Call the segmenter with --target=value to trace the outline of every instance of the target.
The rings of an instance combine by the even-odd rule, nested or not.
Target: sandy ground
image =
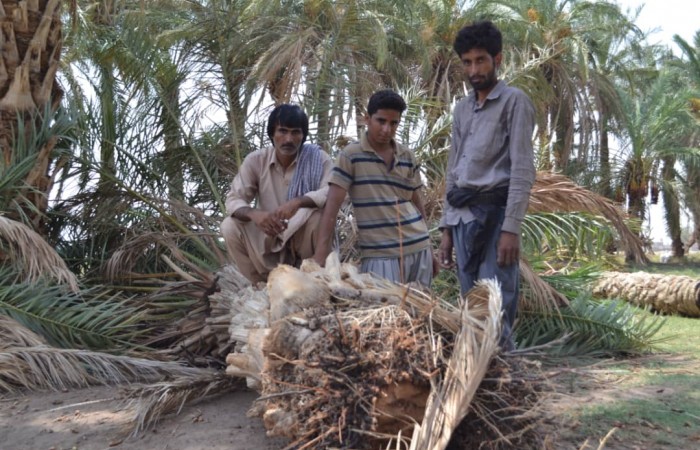
[[[60,392],[34,392],[0,396],[0,450],[96,450],[101,449],[166,450],[230,449],[253,450],[280,450],[289,444],[288,440],[268,438],[260,418],[250,418],[245,414],[259,394],[245,389],[212,397],[195,405],[185,407],[179,415],[165,416],[155,428],[136,437],[125,437],[123,430],[132,417],[123,407],[120,387],[94,387]],[[635,439],[622,440],[615,435],[608,440],[604,447],[611,450],[645,450],[658,447],[650,446],[650,434],[661,432],[655,425],[632,418],[621,425],[613,423],[589,434],[583,434],[576,414],[569,414],[582,407],[636,399],[652,400],[663,407],[673,395],[693,386],[681,386],[628,383],[624,382],[635,370],[620,375],[614,367],[609,371],[599,365],[594,368],[572,371],[571,391],[567,388],[547,400],[544,409],[548,418],[540,431],[545,438],[546,450],[596,450],[612,426],[624,426],[628,431],[635,430]],[[664,364],[666,373],[698,374],[700,369],[699,361],[676,356],[651,356]],[[697,448],[700,437],[695,427],[687,428],[687,444],[677,448]],[[559,388],[565,388],[570,384],[560,381]]]
[[[88,450],[111,449],[155,450],[236,449],[275,450],[283,448],[288,442],[283,440],[268,438],[260,419],[247,417],[246,412],[258,394],[250,391],[233,392],[184,408],[179,415],[165,417],[155,429],[146,432],[135,438],[124,438],[122,430],[129,419],[128,413],[120,408],[122,404],[118,387],[96,387],[63,392],[38,392],[0,397],[0,450],[62,450],[71,449]]]

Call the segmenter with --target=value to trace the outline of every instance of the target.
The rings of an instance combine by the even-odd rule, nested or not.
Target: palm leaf
[[[0,285],[0,313],[11,317],[41,336],[53,345],[66,348],[83,348],[104,350],[114,352],[149,350],[139,343],[153,333],[155,326],[148,323],[152,319],[143,305],[135,304],[132,298],[124,298],[103,288],[97,287],[77,293],[68,292],[60,286],[54,286],[38,283],[18,283],[9,285]],[[1,277],[7,274],[8,270],[0,270]]]
[[[666,320],[658,315],[653,315],[620,301],[595,302],[590,299],[590,295],[581,295],[571,302],[570,307],[560,309],[557,313],[551,314],[541,311],[522,311],[515,329],[516,338],[520,347],[539,346],[562,339],[560,343],[555,344],[548,348],[549,352],[558,356],[575,355],[608,355],[618,353],[639,353],[650,350],[658,341],[653,337]]]
[[[221,373],[202,372],[192,376],[178,378],[173,380],[135,388],[127,388],[126,395],[128,400],[127,409],[131,409],[134,415],[130,426],[132,436],[151,428],[157,424],[162,416],[171,413],[179,413],[184,405],[194,403],[209,396],[218,395],[234,390],[242,386],[242,379]]]
[[[622,247],[628,252],[632,254],[637,262],[643,264],[648,262],[642,243],[638,236],[633,233],[627,225],[625,215],[608,199],[579,186],[563,175],[545,172],[538,172],[536,180],[531,191],[528,213],[586,212],[605,217],[611,224],[618,234]]]
[[[120,384],[134,382],[147,382],[174,376],[192,376],[207,373],[204,369],[190,368],[174,362],[166,362],[80,350],[58,349],[42,345],[31,347],[10,347],[0,350],[0,392],[14,392],[21,388],[33,390],[40,389],[51,389],[58,390],[73,387],[85,387],[97,384]]]
[[[63,389],[71,387],[83,387],[96,384],[113,384],[135,382],[150,382],[168,377],[203,376],[212,372],[200,369],[187,367],[178,363],[158,361],[80,350],[52,348],[44,344],[38,336],[12,319],[0,316],[0,336],[4,336],[0,347],[0,392],[14,392],[21,388],[28,389]]]
[[[78,291],[78,283],[76,277],[68,268],[65,263],[53,248],[37,233],[27,226],[23,224],[0,215],[0,255],[6,255],[16,268],[17,280],[32,282],[48,278],[55,280],[59,283],[66,283],[74,293]],[[9,273],[5,273],[3,279],[8,280]]]
[[[609,256],[607,250],[608,244],[612,242],[614,231],[611,227],[609,222],[599,217],[584,213],[531,213],[526,216],[522,226],[523,246],[523,252],[531,258],[543,257],[556,262],[555,264],[568,263],[572,261],[599,260]]]
[[[2,342],[0,342],[0,350],[9,347],[31,347],[45,345],[45,341],[35,333],[28,329],[9,317],[0,315],[0,334],[2,337]]]

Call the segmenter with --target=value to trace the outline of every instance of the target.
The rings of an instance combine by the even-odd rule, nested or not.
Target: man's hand
[[[284,232],[287,226],[287,221],[281,218],[276,212],[274,213],[257,210],[249,214],[250,219],[268,236],[275,237]]]
[[[519,236],[516,234],[505,231],[502,231],[499,238],[498,244],[497,263],[499,267],[509,266],[515,263],[519,260],[520,247]]]
[[[325,267],[325,258],[324,258],[320,255],[318,251],[316,252],[315,252],[312,258],[320,267]]]
[[[442,233],[442,237],[440,245],[438,249],[437,255],[438,261],[438,267],[446,269],[451,269],[455,266],[452,258],[453,246],[452,233],[450,228],[444,228]]]
[[[301,196],[288,201],[276,209],[275,213],[279,219],[288,220],[292,218],[300,208],[302,204]]]
[[[441,268],[438,256],[431,249],[432,261],[433,268],[432,273],[433,277],[436,277],[439,273]]]

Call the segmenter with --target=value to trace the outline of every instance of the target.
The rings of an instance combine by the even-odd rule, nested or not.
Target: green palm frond
[[[133,298],[126,298],[100,287],[93,288],[77,293],[69,292],[63,287],[37,283],[17,283],[9,285],[0,285],[0,313],[11,317],[46,339],[50,344],[66,348],[81,348],[114,352],[135,351],[148,351],[149,349],[139,344],[154,332],[155,326],[150,322],[151,318],[144,306],[134,302]],[[8,275],[8,270],[2,269],[0,276]]]
[[[540,256],[559,260],[563,262],[574,260],[585,260],[589,259],[598,260],[607,256],[607,245],[613,241],[614,231],[609,222],[599,217],[584,213],[534,213],[526,215],[523,225],[523,251],[532,258]]]
[[[621,301],[610,301],[598,302],[591,300],[590,295],[581,295],[571,302],[569,308],[561,308],[558,312],[550,314],[540,311],[522,311],[515,329],[516,337],[519,347],[523,348],[547,344],[562,338],[562,342],[552,346],[548,351],[558,356],[573,355],[607,355],[619,353],[640,353],[650,350],[659,340],[653,338],[665,321],[661,316],[653,315]]]
[[[570,266],[564,271],[559,271],[540,275],[543,281],[571,300],[578,297],[581,292],[585,292],[589,287],[591,282],[599,277],[604,268],[603,263],[595,261],[579,263],[577,266]],[[535,263],[534,265],[539,268],[543,263]]]

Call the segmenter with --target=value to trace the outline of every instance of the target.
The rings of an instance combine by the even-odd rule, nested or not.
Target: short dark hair
[[[478,48],[486,50],[493,58],[502,51],[502,34],[491,21],[479,21],[464,27],[457,34],[453,47],[459,57],[473,49]]]
[[[303,135],[302,143],[306,140],[309,128],[309,122],[308,117],[299,105],[292,104],[281,104],[274,108],[269,117],[267,127],[267,135],[274,144],[273,138],[276,128],[279,125],[291,128],[301,128]]]
[[[402,113],[408,108],[403,98],[396,92],[390,89],[376,91],[369,99],[367,110],[368,115],[372,115],[381,109],[388,109],[397,111]]]

